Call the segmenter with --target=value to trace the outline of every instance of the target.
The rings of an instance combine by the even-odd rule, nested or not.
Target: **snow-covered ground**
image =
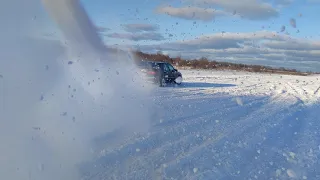
[[[78,170],[85,180],[118,179],[135,179],[139,180],[164,179],[283,179],[291,178],[302,179],[320,179],[319,153],[320,149],[319,122],[319,109],[320,85],[317,76],[305,77],[253,74],[241,72],[219,72],[183,70],[184,82],[181,86],[156,87],[146,99],[144,95],[149,93],[149,88],[141,88],[140,84],[132,78],[135,73],[130,67],[124,67],[121,63],[130,64],[132,58],[131,53],[123,54],[106,53],[105,46],[96,32],[96,28],[91,22],[78,1],[70,0],[40,1],[29,1],[21,6],[21,0],[0,1],[0,10],[3,20],[0,47],[5,50],[0,53],[0,179],[18,180],[22,179],[43,180],[78,180]],[[52,41],[38,36],[49,27],[51,33],[61,30],[63,37],[58,32]],[[47,12],[53,23],[42,24],[50,19],[42,12]],[[131,137],[132,130],[141,132]],[[96,152],[96,158],[88,162]],[[74,164],[79,164],[79,169],[74,168]],[[45,9],[40,8],[44,4]]]
[[[84,179],[96,180],[105,179],[135,179],[139,180],[162,179],[288,179],[320,179],[320,165],[319,161],[320,149],[320,106],[319,102],[320,94],[320,77],[316,76],[303,77],[299,76],[274,75],[224,71],[182,70],[185,82],[180,86],[170,85],[164,88],[157,88],[150,98],[156,103],[159,109],[152,120],[153,125],[147,134],[138,134],[120,145],[114,146],[109,142],[116,134],[110,134],[100,141],[100,156],[92,162],[81,165],[81,170],[84,174]]]

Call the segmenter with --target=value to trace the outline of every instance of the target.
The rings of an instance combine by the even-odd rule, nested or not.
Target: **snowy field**
[[[111,53],[105,49],[114,42],[105,42],[97,32],[97,26],[91,20],[79,0],[29,1],[21,6],[21,0],[0,1],[1,22],[0,47],[5,50],[0,53],[0,180],[97,180],[113,179],[122,180],[160,180],[175,179],[179,180],[218,179],[320,179],[319,155],[320,151],[320,109],[319,105],[320,91],[320,82],[317,76],[304,77],[247,73],[243,72],[226,72],[182,70],[184,81],[181,86],[169,85],[163,88],[157,87],[149,89],[147,85],[143,86],[135,78],[137,74],[132,62],[133,57],[132,53]],[[118,18],[109,16],[105,19],[108,24],[122,24]],[[53,33],[52,39],[43,37],[43,32]]]
[[[150,97],[162,111],[156,113],[152,121],[153,125],[147,134],[139,134],[120,145],[111,144],[111,140],[117,133],[112,133],[100,140],[100,156],[91,163],[84,164],[81,168],[84,179],[96,180],[107,179],[134,179],[138,180],[163,179],[206,179],[210,180],[215,179],[320,179],[320,165],[319,161],[320,149],[320,106],[319,102],[320,94],[320,81],[318,76],[301,77],[297,76],[258,74],[242,72],[225,72],[194,70],[181,70],[185,80],[181,86],[169,85],[163,88],[157,88]]]

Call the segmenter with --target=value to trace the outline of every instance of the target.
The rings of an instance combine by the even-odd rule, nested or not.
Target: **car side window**
[[[172,65],[168,64],[167,64],[169,71],[174,71],[174,67]]]
[[[163,64],[164,73],[165,72],[169,72],[169,68],[168,68],[167,64]]]

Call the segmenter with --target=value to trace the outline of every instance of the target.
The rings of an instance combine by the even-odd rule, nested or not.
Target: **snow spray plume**
[[[103,44],[97,35],[95,29],[78,1],[72,0],[46,0],[42,2],[35,0],[5,0],[0,2],[0,20],[2,29],[0,33],[0,138],[1,142],[0,153],[0,179],[21,180],[29,179],[36,180],[76,180],[80,179],[76,165],[94,157],[94,139],[114,130],[119,129],[128,134],[135,132],[143,132],[147,130],[149,123],[149,116],[147,108],[151,107],[145,95],[149,92],[139,81],[137,77],[135,67],[126,54],[117,55],[107,53]],[[50,16],[62,31],[64,36],[58,41],[33,36],[42,27],[34,26],[34,17],[47,19],[44,9],[48,10]]]

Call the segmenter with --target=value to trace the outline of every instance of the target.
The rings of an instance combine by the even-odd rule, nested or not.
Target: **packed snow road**
[[[239,72],[227,72],[183,70],[184,82],[181,86],[170,85],[164,88],[157,88],[151,97],[162,111],[155,113],[152,127],[149,132],[127,140],[126,143],[111,148],[107,137],[101,147],[99,158],[92,163],[88,163],[81,167],[85,179],[95,180],[108,179],[205,179],[320,179],[320,165],[319,161],[320,145],[320,106],[319,102],[320,94],[320,77],[316,76],[305,77],[280,75],[258,74]],[[112,140],[112,135],[108,138]]]

